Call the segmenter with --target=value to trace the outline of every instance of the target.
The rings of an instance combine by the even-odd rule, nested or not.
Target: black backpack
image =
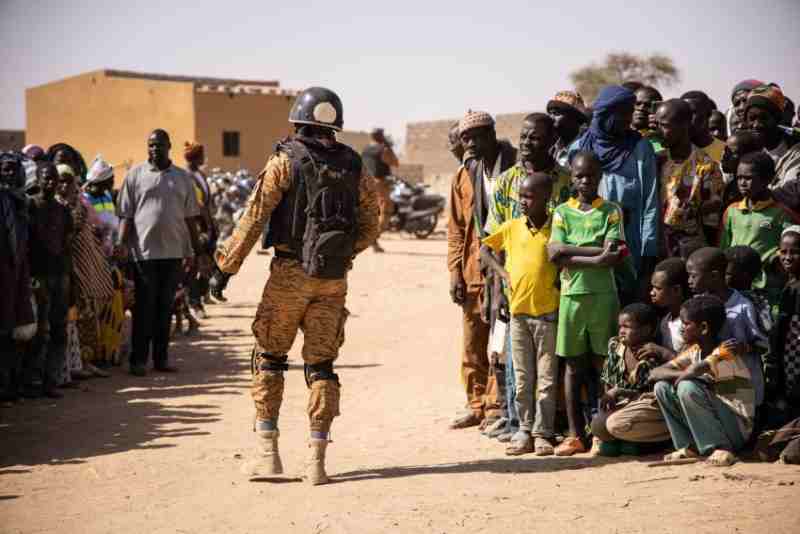
[[[361,158],[348,147],[338,143],[331,148],[326,148],[313,143],[292,139],[279,145],[278,150],[285,152],[292,160],[293,185],[285,195],[272,218],[271,230],[277,234],[274,241],[288,244],[308,275],[316,278],[333,279],[343,278],[351,267],[358,233],[358,218],[359,190],[361,175]]]

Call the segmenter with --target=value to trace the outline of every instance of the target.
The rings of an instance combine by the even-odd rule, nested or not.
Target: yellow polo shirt
[[[555,285],[557,274],[557,267],[548,259],[547,248],[551,233],[551,218],[540,228],[528,227],[527,218],[523,216],[503,223],[496,231],[481,242],[497,252],[504,250],[507,256],[505,264],[511,279],[510,313],[537,316],[553,313],[558,309],[559,299],[559,292]]]

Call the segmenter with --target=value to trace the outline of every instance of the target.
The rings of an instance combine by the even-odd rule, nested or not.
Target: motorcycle
[[[418,185],[409,182],[398,177],[393,177],[393,183],[390,196],[395,208],[394,212],[389,221],[389,231],[404,231],[413,235],[419,239],[424,239],[433,233],[436,227],[439,214],[445,209],[446,199],[441,195],[427,192],[428,185],[424,184]]]

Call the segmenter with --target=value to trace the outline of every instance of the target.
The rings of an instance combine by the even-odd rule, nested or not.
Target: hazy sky
[[[249,3],[230,0],[184,2],[71,0],[59,2],[0,0],[0,128],[25,128],[24,88],[91,70],[112,68],[162,73],[279,80],[288,89],[324,84],[338,92],[344,103],[346,129],[367,129],[380,124],[400,138],[408,121],[459,117],[468,107],[498,113],[541,110],[556,91],[570,87],[568,73],[590,62],[601,60],[609,51],[670,54],[683,75],[680,85],[662,91],[667,97],[691,89],[704,89],[723,107],[728,107],[730,88],[741,79],[752,77],[778,82],[795,101],[800,101],[800,0],[631,2],[613,1],[411,1],[380,2],[263,0]]]

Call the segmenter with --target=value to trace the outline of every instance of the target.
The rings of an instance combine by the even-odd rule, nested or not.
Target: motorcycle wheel
[[[435,229],[438,221],[438,215],[432,215],[427,218],[425,222],[420,224],[420,227],[414,230],[413,235],[418,239],[425,239],[431,235]]]

